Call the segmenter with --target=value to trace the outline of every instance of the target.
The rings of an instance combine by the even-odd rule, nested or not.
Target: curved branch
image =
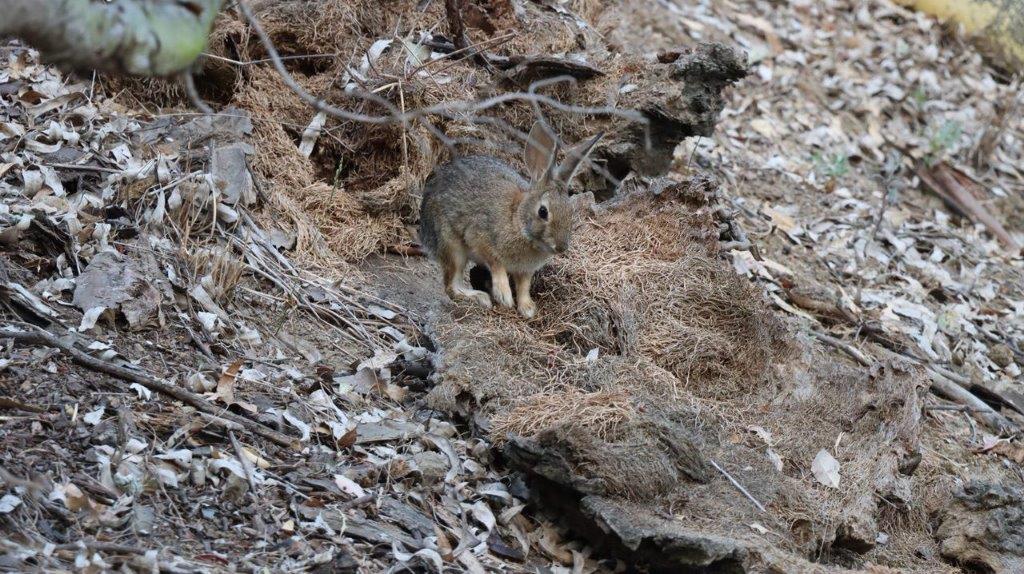
[[[39,50],[44,59],[64,67],[83,70],[97,70],[144,76],[166,76],[186,70],[206,47],[207,39],[223,0],[110,0],[103,2],[92,0],[0,0],[0,36],[16,36]]]

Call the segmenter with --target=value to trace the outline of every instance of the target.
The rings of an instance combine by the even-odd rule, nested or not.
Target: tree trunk
[[[148,76],[167,76],[187,69],[204,49],[215,18],[223,0],[110,0],[103,2],[92,0],[0,0],[0,37],[11,36],[19,37],[38,50],[46,60],[66,68],[85,70],[93,69],[124,74]]]

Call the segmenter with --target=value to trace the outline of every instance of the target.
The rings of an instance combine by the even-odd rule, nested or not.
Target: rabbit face
[[[524,202],[521,214],[523,225],[523,233],[537,249],[548,254],[560,254],[568,249],[572,224],[572,210],[567,194],[563,192],[550,190],[530,193],[528,201]]]

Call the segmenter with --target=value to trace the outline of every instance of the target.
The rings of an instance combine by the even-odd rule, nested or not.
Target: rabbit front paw
[[[537,310],[537,306],[532,299],[526,299],[519,302],[518,308],[519,312],[524,318],[529,319],[533,318],[536,314]]]

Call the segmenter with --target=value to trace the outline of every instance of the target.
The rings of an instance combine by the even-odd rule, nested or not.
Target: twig
[[[193,104],[196,108],[205,114],[211,114],[215,112],[201,97],[196,86],[191,70],[186,70],[180,74],[180,78],[185,89],[186,93]]]
[[[712,459],[709,459],[710,464],[721,473],[744,495],[764,514],[766,510],[763,505],[759,502],[737,481],[726,471]]]
[[[353,508],[360,507],[376,499],[376,494],[368,493],[354,499],[340,504],[337,507],[341,510],[347,510]]]
[[[811,334],[824,343],[840,350],[844,352],[863,366],[869,366],[874,363],[862,352],[851,345],[840,340],[825,334],[818,331],[811,331]]]
[[[420,71],[429,67],[438,62],[449,61],[449,64],[436,72],[437,73],[443,72],[456,63],[459,59],[453,57],[461,54],[470,50],[480,50],[484,48],[489,48],[511,40],[517,36],[517,33],[513,31],[501,36],[489,39],[454,50],[445,54],[441,57],[425,62],[410,72],[409,76],[414,76]]]
[[[445,8],[446,16],[454,45],[459,50],[467,51],[469,56],[474,60],[474,62],[489,69],[491,68],[490,63],[486,57],[476,50],[471,50],[465,28],[463,16],[463,10],[466,4],[466,0],[445,0]]]
[[[909,361],[926,369],[931,376],[932,382],[930,390],[937,395],[969,408],[970,412],[990,429],[1000,434],[1013,434],[1019,431],[1016,425],[979,398],[968,389],[970,382],[963,377],[911,355],[894,351],[880,344],[879,349],[895,358]]]
[[[930,366],[924,365],[932,375],[932,381],[931,390],[941,396],[968,408],[974,416],[992,430],[1000,434],[1007,435],[1014,434],[1017,430],[1016,426],[1011,421],[995,410],[972,393],[946,377]]]
[[[267,58],[252,60],[242,61],[210,53],[204,53],[201,55],[207,58],[224,62],[239,66],[248,66],[272,62],[273,58]],[[307,54],[280,56],[278,57],[283,61],[310,59],[338,58],[339,53],[332,54]]]
[[[86,367],[124,381],[139,384],[150,390],[169,396],[208,414],[220,417],[243,426],[249,431],[259,435],[283,447],[298,448],[297,439],[274,430],[260,423],[217,408],[193,393],[182,388],[166,384],[145,373],[139,372],[95,358],[75,348],[44,329],[30,325],[26,325],[31,331],[23,331],[12,329],[0,329],[0,338],[8,338],[23,344],[42,344],[57,348],[68,354],[76,362]]]
[[[241,424],[222,418],[218,416],[203,412],[198,412],[201,418],[211,424],[222,428],[230,432],[235,430],[243,431],[246,429]]]
[[[836,308],[833,314],[824,309],[812,309],[816,314],[829,316],[830,318],[842,320],[856,327],[859,333],[868,339],[877,343],[880,350],[894,358],[908,361],[924,368],[931,374],[932,381],[931,390],[938,395],[971,408],[971,412],[982,422],[992,430],[999,433],[1011,433],[1019,432],[1018,426],[998,412],[973,393],[975,385],[966,377],[952,372],[902,348],[886,338],[884,332],[861,321],[851,313],[842,309]],[[1013,402],[1000,396],[996,391],[983,387],[979,387],[1003,403],[1016,410]],[[790,302],[802,307],[808,308],[798,303],[790,297]],[[863,363],[862,358],[851,355],[859,362]],[[828,344],[832,344],[830,341],[817,337]],[[850,353],[847,349],[837,346],[845,352]]]
[[[25,411],[35,413],[42,413],[47,411],[42,408],[5,397],[0,397],[0,409],[12,409]]]
[[[732,249],[750,252],[756,261],[763,261],[758,247],[749,240],[745,231],[736,219],[735,213],[725,209],[721,209],[718,213],[721,220],[728,226],[728,231],[735,240],[720,244],[720,251],[727,251]]]
[[[144,556],[150,551],[147,549],[120,544],[94,541],[81,541],[58,545],[54,549],[55,551],[74,552],[82,551],[86,549],[92,552],[101,552],[109,554],[123,554]],[[194,572],[193,568],[183,568],[171,563],[162,561],[158,561],[156,565],[159,571],[174,574]]]
[[[60,551],[70,551],[79,550],[86,548],[93,551],[100,552],[124,554],[145,555],[148,550],[143,548],[113,543],[109,543],[93,541],[80,541],[78,542],[63,544],[56,546],[55,550]]]
[[[234,430],[228,430],[228,434],[234,449],[247,478],[253,498],[256,498],[257,488],[254,476],[251,462],[245,454],[245,451],[235,435]]]
[[[238,0],[237,5],[243,16],[263,46],[272,62],[273,66],[281,77],[287,87],[303,101],[315,109],[344,120],[380,124],[401,121],[402,114],[388,101],[378,96],[368,93],[360,93],[358,97],[372,101],[384,107],[389,112],[390,116],[372,116],[364,114],[351,112],[328,104],[312,95],[300,86],[284,65],[274,43],[269,37],[245,0]]]
[[[970,412],[974,411],[974,409],[968,406],[956,404],[954,405],[949,405],[943,404],[941,405],[928,405],[923,407],[923,410],[928,411],[947,411]]]
[[[47,163],[46,166],[48,167],[84,171],[92,171],[104,173],[117,174],[124,173],[124,170],[102,167],[103,166],[82,165],[59,163]]]

